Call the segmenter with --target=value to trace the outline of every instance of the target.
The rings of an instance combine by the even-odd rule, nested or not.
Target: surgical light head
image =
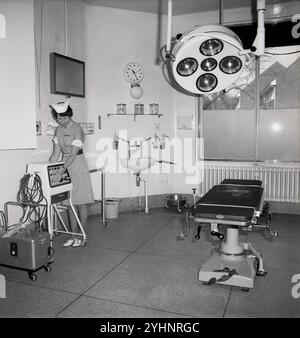
[[[197,26],[181,35],[172,50],[171,67],[175,81],[184,89],[193,94],[210,94],[216,92],[220,92],[236,82],[242,73],[244,67],[248,56],[244,50],[241,42],[237,35],[228,28],[221,25],[211,25],[207,26]]]

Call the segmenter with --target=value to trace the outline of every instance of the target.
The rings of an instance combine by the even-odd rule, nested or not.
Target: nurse
[[[68,102],[58,102],[60,103],[50,105],[52,115],[59,125],[56,127],[53,142],[53,151],[49,160],[51,162],[56,162],[60,160],[64,162],[64,166],[58,171],[58,176],[62,176],[65,170],[68,170],[72,182],[73,190],[72,188],[71,200],[78,214],[78,216],[83,227],[86,225],[88,213],[88,204],[94,202],[94,198],[92,188],[88,166],[83,151],[83,145],[85,137],[81,125],[72,119],[73,111]],[[83,239],[73,234],[63,245],[65,247],[79,247],[86,244]],[[72,232],[79,233],[79,227],[73,212],[69,209],[70,224]]]

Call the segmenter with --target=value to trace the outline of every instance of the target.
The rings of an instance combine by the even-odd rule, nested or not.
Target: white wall
[[[42,122],[43,127],[49,122],[54,122],[50,114],[49,104],[67,100],[63,95],[50,94],[49,54],[55,52],[85,61],[85,55],[83,45],[84,19],[84,6],[81,2],[76,0],[67,2],[67,6],[66,17],[64,10],[64,1],[58,0],[47,1],[35,0],[35,21],[36,43],[36,58],[37,68],[41,71],[36,73],[37,91],[37,120]],[[41,161],[48,159],[52,147],[51,138],[44,131],[43,134],[37,138],[38,144],[37,151],[33,153],[33,160]],[[73,97],[69,100],[72,105],[76,119],[80,122],[86,122],[86,98],[81,98]],[[65,27],[68,31],[65,35]]]
[[[6,38],[0,38],[0,109],[1,114],[0,133],[0,149],[25,149],[36,147],[35,126],[36,113],[35,104],[35,75],[33,21],[33,0],[27,1],[23,0],[9,1],[11,2],[0,0],[0,13],[5,17],[6,27]],[[22,16],[18,15],[22,12]]]
[[[43,1],[43,8],[41,13],[41,0],[32,1],[24,0],[16,0],[12,1],[5,1],[5,7],[13,15],[10,22],[7,17],[7,39],[9,36],[9,27],[13,26],[15,31],[18,29],[20,34],[14,34],[14,41],[17,53],[23,44],[22,39],[27,36],[30,41],[34,42],[33,25],[33,16],[35,13],[36,37],[36,53],[37,57],[35,61],[35,51],[30,49],[33,44],[26,44],[21,52],[25,62],[22,66],[26,68],[26,61],[29,53],[32,56],[30,60],[33,65],[36,60],[36,67],[40,67],[40,78],[35,68],[30,68],[31,75],[36,76],[36,92],[31,92],[30,98],[35,100],[36,119],[45,123],[49,122],[53,122],[48,105],[51,103],[59,101],[66,98],[59,95],[50,95],[49,69],[49,53],[53,51],[64,54],[65,50],[64,17],[64,2],[60,0]],[[51,137],[45,134],[37,137],[37,147],[33,150],[0,150],[0,210],[3,210],[3,206],[6,201],[16,201],[16,195],[19,188],[19,182],[25,173],[27,164],[31,162],[44,161],[48,159],[52,148]],[[83,17],[82,10],[84,5],[79,1],[68,2],[68,13],[69,17],[68,26],[68,52],[76,58],[84,58],[84,51],[82,41],[83,29]],[[72,103],[74,110],[80,112],[82,121],[86,121],[85,99],[72,99]],[[21,72],[16,80],[16,84],[21,83],[25,94],[28,88],[24,76],[28,70],[24,69],[24,73]],[[23,96],[14,96],[14,92],[11,88],[8,95],[13,96],[12,103],[22,105],[24,100]],[[18,126],[14,125],[10,127],[12,135],[17,132],[17,128],[22,128],[21,120]],[[2,109],[1,109],[1,124],[5,122]],[[35,122],[31,137],[35,136]],[[11,52],[11,57],[14,57],[15,52]]]
[[[20,181],[26,171],[26,165],[31,162],[44,161],[48,159],[52,148],[51,137],[45,133],[45,128],[48,122],[53,122],[48,105],[66,99],[62,96],[50,94],[49,69],[49,53],[54,51],[63,54],[67,51],[67,55],[84,60],[86,64],[86,98],[71,98],[70,101],[74,110],[74,119],[80,122],[95,122],[95,134],[86,136],[85,151],[87,155],[92,154],[100,155],[95,146],[98,140],[106,136],[111,137],[116,130],[127,129],[129,137],[138,136],[143,137],[152,135],[155,123],[159,123],[161,131],[172,137],[174,133],[174,110],[172,89],[164,80],[160,66],[156,65],[156,38],[158,24],[156,15],[106,9],[96,8],[84,5],[81,1],[67,1],[67,46],[65,39],[65,25],[64,2],[60,0],[45,1],[37,0],[34,3],[36,46],[36,119],[42,122],[42,136],[37,136],[37,146],[35,150],[28,150],[0,151],[1,166],[0,171],[0,210],[6,201],[15,201]],[[137,102],[144,103],[147,110],[149,103],[156,102],[160,103],[160,112],[165,115],[159,119],[155,117],[138,117],[134,124],[132,117],[128,117],[121,120],[116,117],[107,118],[107,113],[114,111],[117,102],[125,102],[128,106],[128,111],[133,111],[133,105]],[[132,60],[140,62],[145,70],[145,77],[142,84],[144,91],[144,96],[138,101],[133,100],[129,93],[130,85],[122,78],[122,72],[124,65]],[[120,196],[139,195],[140,191],[135,186],[135,180],[133,175],[122,174],[107,178],[107,194],[113,196]],[[161,182],[161,175],[153,174],[151,178],[149,194],[154,194],[171,191],[171,182]],[[20,21],[31,3],[20,0],[25,8],[14,9],[14,22]],[[98,114],[102,116],[102,130],[97,130]],[[26,26],[23,33],[33,34],[32,27]],[[7,6],[14,8],[10,1]],[[130,181],[130,185],[123,184]]]
[[[86,6],[86,13],[85,48],[87,64],[86,70],[87,82],[87,104],[88,120],[95,123],[96,128],[95,134],[87,137],[89,156],[93,155],[97,158],[104,155],[97,143],[106,138],[110,138],[121,130],[126,130],[129,140],[135,137],[145,138],[154,135],[155,124],[159,123],[161,131],[170,137],[174,137],[174,110],[173,89],[167,83],[163,76],[161,65],[156,64],[157,51],[156,47],[158,20],[157,15],[95,6]],[[134,176],[130,177],[126,174],[106,174],[106,188],[107,196],[115,197],[136,196],[142,192],[136,186]],[[141,64],[144,69],[144,78],[141,84],[145,94],[139,99],[133,99],[130,95],[130,86],[123,77],[123,67],[132,60]],[[145,107],[145,113],[148,113],[148,107],[151,102],[159,102],[159,110],[164,115],[160,118],[149,116],[137,116],[135,123],[132,116],[107,116],[108,113],[116,113],[116,103],[127,103],[127,113],[134,113],[134,103],[143,103]],[[149,182],[149,194],[155,194],[168,193],[171,188],[171,176],[168,176],[168,182],[162,182],[167,176],[159,174],[147,174]],[[101,115],[102,129],[98,130],[98,115]],[[111,157],[119,156],[119,152],[112,151]],[[162,151],[158,156],[165,156],[166,151]],[[108,147],[112,147],[112,142],[108,141]]]

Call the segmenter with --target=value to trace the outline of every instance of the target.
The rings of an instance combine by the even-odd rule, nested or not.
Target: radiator
[[[202,182],[200,185],[200,196],[204,195],[205,193],[215,185],[220,184],[221,181],[226,178],[237,179],[254,179],[263,181],[265,196],[265,200],[277,202],[300,202],[300,167],[276,167],[254,166],[240,166],[242,167],[234,166],[210,166],[204,165],[202,176]]]

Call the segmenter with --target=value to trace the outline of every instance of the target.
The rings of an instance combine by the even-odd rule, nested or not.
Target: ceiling
[[[167,15],[168,11],[168,0],[81,0],[88,5],[101,6],[113,8],[152,13],[159,13]],[[218,10],[220,9],[221,0],[172,0],[172,15],[180,15],[198,12],[204,12]],[[256,8],[256,0],[223,0],[223,9],[228,9],[246,7]],[[266,5],[274,5],[276,4],[289,2],[292,0],[266,0]]]

